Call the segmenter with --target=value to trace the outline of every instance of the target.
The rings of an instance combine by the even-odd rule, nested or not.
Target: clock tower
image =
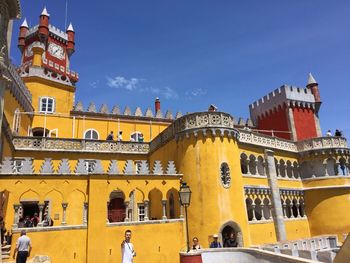
[[[69,113],[74,104],[75,86],[78,80],[78,74],[70,69],[70,59],[75,50],[75,32],[71,23],[65,32],[50,24],[50,16],[45,6],[39,18],[39,24],[29,28],[26,18],[20,27],[20,31],[18,41],[18,46],[22,54],[21,64],[18,69],[20,74],[33,96],[33,104],[35,111],[43,113]],[[47,102],[49,98],[52,104],[47,110]],[[46,98],[43,103],[40,98]]]

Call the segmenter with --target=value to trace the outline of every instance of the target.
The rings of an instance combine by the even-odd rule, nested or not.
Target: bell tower
[[[70,60],[75,50],[75,32],[71,23],[64,32],[50,23],[50,15],[45,7],[42,11],[39,17],[39,22],[36,26],[29,27],[26,18],[20,27],[18,42],[18,47],[22,55],[21,64],[18,70],[20,75],[33,95],[33,101],[35,110],[41,112],[45,112],[40,101],[38,105],[34,104],[42,97],[52,98],[54,101],[52,107],[49,108],[51,112],[62,112],[67,113],[72,109],[74,102],[75,86],[79,79],[78,74],[70,69]]]

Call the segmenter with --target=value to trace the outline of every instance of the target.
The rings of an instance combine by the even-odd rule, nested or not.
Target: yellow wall
[[[252,224],[254,223],[249,224],[249,227],[251,235],[251,245],[257,245],[269,243],[273,243],[277,242],[275,228],[273,221],[272,221],[268,223],[258,223]]]
[[[311,235],[336,234],[338,235],[339,240],[342,240],[342,235],[350,232],[350,221],[346,219],[350,218],[350,190],[347,188],[329,188],[331,189],[310,190],[306,191],[305,197],[306,205],[306,212],[309,222]]]
[[[307,219],[292,219],[290,220],[285,220],[285,224],[287,236],[288,241],[289,240],[293,240],[305,238],[309,238],[310,236],[310,232],[309,223]]]

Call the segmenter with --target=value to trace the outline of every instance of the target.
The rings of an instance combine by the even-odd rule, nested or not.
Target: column
[[[167,200],[162,200],[162,209],[163,213],[162,220],[166,220],[167,219],[166,212],[166,206]]]
[[[271,192],[271,201],[274,208],[272,217],[273,217],[277,238],[278,241],[282,241],[286,240],[286,231],[284,222],[282,206],[281,202],[280,191],[278,186],[277,175],[274,157],[274,152],[270,150],[265,150],[265,158],[267,162],[267,175]]]
[[[246,163],[247,170],[247,174],[250,175],[251,174],[250,169],[250,160],[251,159],[247,158]]]
[[[41,228],[42,224],[43,210],[45,206],[45,204],[38,204],[39,210],[39,219],[38,226],[40,226]]]
[[[253,216],[252,221],[256,221],[257,219],[256,220],[255,209],[256,205],[254,203],[251,205],[252,209],[252,214]]]
[[[144,201],[144,206],[145,212],[144,221],[148,221],[149,219],[148,215],[148,211],[149,201],[147,200]]]
[[[125,206],[125,212],[126,216],[124,221],[126,222],[130,222],[128,221],[130,220],[128,216],[129,216],[128,209],[129,211],[129,201],[126,201],[124,202]]]
[[[272,213],[272,205],[270,204],[268,204],[269,213],[269,217],[268,220],[270,220]]]
[[[87,225],[87,221],[88,209],[88,202],[84,202],[83,213],[83,225]]]
[[[62,203],[63,213],[61,225],[66,225],[66,211],[68,204],[69,203]]]
[[[286,208],[286,204],[284,202],[282,206],[283,206],[283,217],[286,218],[287,218],[287,213],[285,212],[287,212]]]
[[[298,199],[296,206],[297,208],[297,218],[300,218],[301,217],[300,212],[300,204]]]
[[[13,205],[14,207],[14,222],[12,227],[15,228],[19,227],[18,226],[19,216],[18,211],[19,213],[19,209],[21,206],[21,204],[15,204]]]
[[[180,218],[184,218],[183,211],[183,207],[180,203]]]

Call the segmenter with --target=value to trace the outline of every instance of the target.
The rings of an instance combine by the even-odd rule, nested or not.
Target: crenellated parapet
[[[75,161],[75,165],[72,169],[70,165],[70,160],[66,159],[61,159],[57,169],[54,166],[51,158],[45,158],[43,162],[42,162],[38,171],[34,170],[33,159],[29,157],[20,160],[20,166],[17,158],[16,164],[11,157],[5,157],[1,166],[0,167],[0,175],[14,175],[18,174],[29,175],[86,175],[90,174],[94,175],[105,174],[111,175],[142,176],[183,176],[177,172],[177,170],[173,160],[165,163],[158,160],[155,161],[151,164],[145,160],[138,162],[131,160],[126,161],[122,170],[118,169],[118,160],[110,160],[107,170],[103,168],[101,160],[97,159],[91,159],[87,160],[83,159],[79,159]]]
[[[181,112],[176,113],[175,118],[171,110],[167,110],[164,116],[160,109],[156,113],[155,114],[149,106],[144,113],[140,107],[137,107],[135,111],[131,110],[130,106],[126,106],[122,111],[118,105],[114,105],[111,111],[108,108],[107,104],[102,104],[99,108],[99,110],[97,110],[98,107],[92,101],[89,105],[86,110],[84,107],[82,102],[77,102],[70,114],[77,115],[84,115],[89,116],[89,115],[118,118],[130,118],[148,120],[159,120],[163,121],[170,122],[182,116]]]

